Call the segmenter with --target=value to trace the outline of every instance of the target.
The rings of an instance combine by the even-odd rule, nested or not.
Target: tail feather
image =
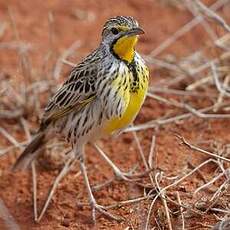
[[[45,133],[43,132],[41,132],[37,134],[23,152],[17,160],[13,167],[13,171],[24,170],[28,167],[33,160],[39,155],[40,151],[39,151],[44,143],[45,141]]]

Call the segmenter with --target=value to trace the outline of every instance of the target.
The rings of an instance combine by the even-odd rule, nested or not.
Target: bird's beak
[[[130,29],[132,30],[127,31],[125,35],[128,36],[140,35],[145,33],[144,30],[138,27],[139,28]]]

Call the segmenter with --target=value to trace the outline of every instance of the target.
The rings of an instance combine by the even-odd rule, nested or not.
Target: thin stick
[[[5,128],[0,127],[0,133],[14,145],[14,146],[19,148],[22,149],[22,147],[18,141],[4,129]]]
[[[221,193],[223,188],[226,186],[228,187],[229,185],[230,179],[229,179],[225,181],[218,189],[211,198],[210,201],[213,201],[216,197],[217,196]]]
[[[132,132],[135,140],[137,144],[138,149],[143,162],[147,172],[148,171],[150,170],[150,169],[144,155],[144,153],[139,140],[136,132],[134,132],[136,131]],[[149,173],[149,177],[152,184],[154,184],[154,181],[151,173]]]
[[[163,52],[166,48],[172,44],[178,39],[189,31],[203,20],[203,16],[201,14],[193,19],[188,23],[182,27],[177,31],[170,37],[163,42],[161,42],[160,46],[159,46],[150,53],[150,56],[154,57],[158,55]],[[230,1],[228,0],[221,0],[217,1],[209,8],[215,11],[217,10],[224,5]]]
[[[224,94],[223,92],[220,92],[216,103],[215,104],[213,110],[215,113],[219,108],[219,104],[221,104],[223,102]],[[228,75],[224,80],[223,87],[226,88],[227,87],[230,80],[230,75]]]
[[[180,195],[178,191],[176,192],[178,203],[179,203],[181,207],[180,206],[180,210],[182,221],[182,230],[185,230],[185,220],[184,216],[183,209],[181,202]]]
[[[31,162],[32,178],[32,182],[33,204],[34,218],[35,222],[37,221],[38,217],[37,200],[37,178],[36,169],[35,160]],[[20,120],[22,124],[27,137],[28,142],[32,140],[28,125],[26,121],[22,116],[20,119]]]
[[[179,72],[177,71],[181,72],[181,71],[178,67],[177,65],[171,63],[164,60],[159,59],[151,57],[152,56],[146,55],[147,56],[143,55],[142,55],[147,63],[156,65],[160,67],[165,68],[171,71],[171,70],[175,71]]]
[[[183,108],[183,105],[180,103],[174,100],[169,100],[165,98],[158,95],[153,94],[151,93],[147,93],[147,96],[151,98],[159,101],[164,103],[168,105],[172,105],[176,107]]]
[[[199,191],[207,187],[212,184],[217,180],[223,176],[224,176],[224,173],[223,173],[219,174],[219,175],[215,177],[207,183],[201,186],[194,191],[194,194],[198,193]]]
[[[28,141],[30,141],[31,140],[31,136],[28,125],[27,121],[22,117],[21,116],[20,120],[23,127]]]
[[[167,186],[161,189],[159,193],[156,195],[154,199],[150,205],[149,211],[148,212],[146,224],[145,229],[146,230],[150,229],[148,227],[150,220],[152,209],[157,199],[160,195],[163,192],[177,185],[191,175],[205,165],[211,162],[215,162],[216,164],[216,161],[212,159],[209,159],[205,161],[199,165],[187,174],[171,184],[170,184]],[[160,173],[156,173],[155,177],[155,181],[159,175],[160,177]]]
[[[125,206],[123,205],[127,205],[139,202],[145,200],[150,199],[155,195],[151,195],[149,196],[145,196],[132,199],[118,202],[117,203],[106,206],[106,209],[110,209]]]
[[[136,131],[132,132],[135,140],[137,144],[138,149],[143,162],[146,169],[147,170],[149,170],[149,168],[143,152],[143,149],[142,148],[136,132],[134,132]]]
[[[154,135],[153,134],[152,138],[150,150],[149,156],[148,160],[149,168],[154,168],[152,167],[156,168],[156,162],[153,163],[154,155],[154,151],[155,153],[154,148],[155,150],[156,136]],[[154,167],[153,165],[154,163]]]
[[[19,109],[17,110],[12,111],[10,110],[1,110],[0,113],[0,119],[7,119],[11,120],[12,119],[16,119],[22,116],[23,114],[23,110]]]
[[[66,60],[68,57],[69,56],[77,49],[81,46],[81,42],[79,41],[75,41],[69,48],[64,51],[64,52],[59,58],[56,64],[54,71],[54,79],[58,79],[61,73],[61,72],[63,65],[63,60]]]
[[[230,159],[228,159],[224,157],[218,155],[218,154],[207,151],[195,146],[191,144],[187,141],[186,141],[184,137],[177,135],[176,135],[182,142],[185,145],[191,149],[199,152],[204,153],[215,158],[223,160],[229,163],[230,161]]]
[[[216,162],[216,161],[212,159],[209,159],[205,161],[192,170],[188,173],[176,181],[161,189],[163,190],[160,191],[164,191],[177,185],[191,175],[205,165],[211,162]]]
[[[47,198],[43,207],[40,214],[37,219],[37,222],[39,222],[43,216],[46,211],[48,206],[55,191],[58,185],[61,180],[68,172],[71,168],[71,166],[75,163],[76,159],[73,159],[73,156],[70,156],[68,160],[63,168],[59,174],[56,178],[48,194]]]
[[[36,170],[35,161],[32,161],[31,165],[32,171],[32,177],[33,193],[33,202],[34,218],[35,222],[39,221],[38,220],[37,201],[37,177]]]
[[[172,230],[172,225],[170,216],[169,211],[169,210],[166,199],[165,195],[165,191],[162,191],[161,193],[161,189],[157,179],[157,177],[155,177],[155,183],[159,191],[159,195],[161,198],[165,211],[168,224],[169,230]]]
[[[194,115],[195,114],[190,113],[186,113],[184,114],[183,114],[172,117],[165,119],[159,120],[154,120],[147,122],[143,124],[138,125],[129,127],[124,130],[124,132],[138,131],[147,129],[152,128],[156,128],[156,127],[164,125],[181,120],[187,119]],[[198,110],[198,111],[203,113],[212,110],[214,106],[213,105],[209,107],[208,107]],[[227,106],[229,103],[226,102],[221,105],[223,106]]]
[[[224,89],[223,88],[220,83],[218,77],[216,66],[217,65],[213,62],[211,62],[211,67],[213,75],[212,75],[214,79],[215,84],[219,92],[222,93],[222,94],[227,96],[230,97],[230,93],[229,93]]]
[[[175,89],[168,88],[164,87],[159,87],[161,88],[153,86],[152,86],[149,88],[149,92],[154,93],[172,94],[174,95],[185,96],[202,97],[206,97],[210,98],[211,97],[216,98],[216,94],[210,94],[197,92],[187,91]]]
[[[198,117],[208,119],[228,119],[230,118],[230,114],[206,114],[199,112],[199,110],[194,109],[194,108],[187,104],[184,104],[184,107],[189,111]]]
[[[10,151],[12,151],[14,149],[20,147],[18,146],[13,145],[13,146],[8,147],[4,149],[0,149],[0,157],[9,152]],[[25,142],[20,142],[19,145],[22,146],[28,143],[28,141],[23,141]]]
[[[145,230],[149,230],[149,226],[148,228],[150,221],[151,215],[153,207],[155,203],[159,196],[159,194],[157,194],[152,201],[149,208],[148,212],[145,226]]]
[[[72,67],[76,67],[76,63],[71,62],[65,59],[62,60],[63,64],[64,64],[68,65]]]
[[[20,227],[19,226],[12,215],[11,214],[8,209],[5,205],[2,199],[0,197],[0,218],[4,221],[5,225],[6,228],[7,226],[7,229],[12,230],[20,230]]]
[[[203,20],[202,19],[201,24],[206,32],[207,32],[212,40],[213,41],[217,40],[218,38],[216,34],[211,27],[206,21],[207,20]],[[196,8],[198,8],[197,5],[195,5],[193,1],[187,0],[186,1],[187,9],[195,16],[199,16],[200,14],[199,9]]]
[[[230,32],[230,26],[226,23],[224,19],[216,13],[201,2],[199,0],[195,0],[195,2],[199,7],[205,14],[213,19],[218,23],[228,32]]]

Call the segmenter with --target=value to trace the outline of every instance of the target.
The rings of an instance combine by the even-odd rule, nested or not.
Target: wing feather
[[[65,116],[73,111],[77,111],[82,109],[86,105],[95,99],[96,95],[96,91],[95,84],[97,78],[98,66],[94,64],[89,65],[86,61],[80,64],[71,71],[69,77],[49,101],[45,109],[45,112],[42,119],[41,127],[45,129],[49,123]]]

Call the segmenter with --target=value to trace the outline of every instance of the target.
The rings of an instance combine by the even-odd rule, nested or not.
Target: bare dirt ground
[[[186,229],[210,229],[220,220],[229,217],[229,203],[230,193],[228,186],[230,178],[229,161],[218,159],[219,155],[229,159],[230,128],[229,109],[228,79],[230,74],[229,47],[230,41],[228,36],[228,48],[216,48],[213,43],[228,33],[216,20],[206,19],[161,50],[155,48],[162,46],[163,42],[183,26],[197,16],[200,12],[192,12],[178,1],[168,1],[140,0],[67,1],[30,1],[0,0],[0,147],[1,151],[0,176],[0,196],[14,219],[14,222],[4,215],[4,211],[0,210],[0,229],[16,229],[11,225],[16,223],[22,229]],[[99,43],[102,26],[106,19],[116,15],[131,15],[137,19],[147,34],[140,38],[137,50],[145,56],[151,71],[151,84],[150,93],[155,93],[148,96],[135,124],[143,124],[149,121],[155,121],[137,133],[146,160],[152,162],[156,170],[151,174],[155,183],[151,183],[147,174],[139,184],[115,180],[109,185],[95,192],[95,196],[99,204],[107,205],[144,196],[144,200],[126,205],[120,205],[110,210],[114,214],[122,216],[125,220],[121,224],[98,215],[96,226],[92,224],[90,206],[83,206],[78,203],[87,203],[86,190],[77,164],[58,186],[46,213],[39,223],[34,222],[31,169],[26,172],[11,173],[10,168],[23,148],[23,145],[35,131],[47,100],[57,85],[63,81],[71,67],[65,64],[59,72],[61,58],[76,63],[95,48]],[[132,132],[126,132],[118,137],[103,139],[100,144],[109,156],[122,170],[127,171],[137,165],[137,172],[143,172],[145,168]],[[38,191],[37,197],[39,211],[42,206],[50,186],[59,169],[59,153],[65,149],[63,145],[52,150],[49,161],[47,156],[40,160],[37,167]],[[94,186],[114,177],[112,171],[92,147],[87,146],[87,167],[90,181]],[[190,74],[190,67],[199,67],[209,60],[222,57],[218,65],[227,91],[221,93],[210,79],[189,91],[187,87],[210,75],[210,68]],[[228,23],[230,23],[230,3],[226,1],[216,12]],[[212,157],[183,144],[178,135],[196,146],[216,154]],[[195,194],[197,188],[217,177],[216,181]],[[198,109],[207,108],[219,101],[216,107],[198,114]],[[160,189],[175,182],[175,186],[159,194]],[[197,55],[192,62],[188,57],[202,50],[202,56]],[[183,114],[190,114],[182,119],[166,120]],[[177,183],[176,181],[191,172],[194,168],[194,173]],[[196,167],[210,159],[213,160],[197,170]],[[208,6],[219,1],[203,1]],[[154,155],[149,157],[151,146],[154,147]],[[205,112],[215,114],[212,116],[203,116]],[[159,198],[153,202],[158,191]],[[7,220],[12,224],[7,228]],[[69,52],[65,52],[73,44]],[[167,89],[164,93],[162,89]],[[191,108],[196,108],[195,112]]]

